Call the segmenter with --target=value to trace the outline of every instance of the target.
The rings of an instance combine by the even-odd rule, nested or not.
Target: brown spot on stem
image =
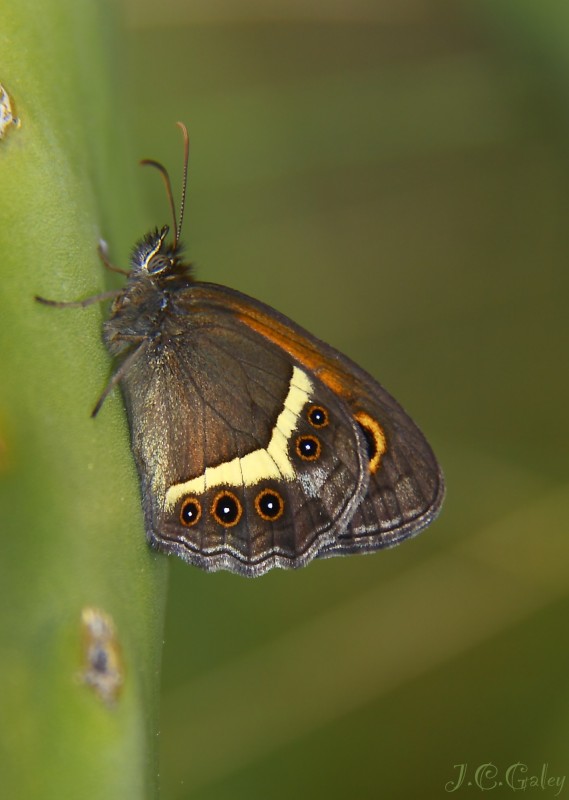
[[[92,688],[101,701],[108,706],[114,706],[119,696],[124,680],[124,666],[115,626],[111,617],[99,609],[91,607],[86,607],[82,610],[81,621],[83,640],[83,667],[81,673],[81,680]]]
[[[13,129],[18,129],[21,125],[21,120],[16,114],[14,101],[0,82],[0,139],[2,139]]]

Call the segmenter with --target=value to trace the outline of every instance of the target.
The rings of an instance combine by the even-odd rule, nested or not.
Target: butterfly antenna
[[[177,125],[182,131],[184,142],[184,160],[183,173],[182,190],[178,224],[176,230],[175,244],[177,245],[180,239],[183,221],[186,199],[188,173],[189,151],[189,136],[186,125],[182,122],[177,121]]]
[[[182,193],[180,205],[179,217],[177,218],[171,182],[168,171],[161,163],[151,159],[144,159],[139,164],[153,167],[159,171],[164,182],[173,222],[173,226],[175,231],[174,249],[177,248],[180,238],[183,221],[185,207],[187,186],[189,154],[189,137],[186,125],[181,122],[177,122],[178,127],[182,130],[184,141],[184,161],[183,172]]]
[[[174,246],[176,246],[178,241],[177,224],[176,214],[171,183],[169,175],[165,167],[159,162],[149,159],[144,159],[140,161],[140,165],[155,167],[160,173],[165,185],[166,191],[174,225],[174,230],[176,230],[176,236]]]

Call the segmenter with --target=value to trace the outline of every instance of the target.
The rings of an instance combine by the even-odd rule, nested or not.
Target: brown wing
[[[234,310],[238,302],[243,312],[256,307],[235,292],[198,283],[175,297],[159,336],[145,343],[121,382],[130,419],[133,448],[142,483],[147,535],[154,546],[208,570],[227,569],[246,575],[258,575],[275,566],[299,567],[333,544],[353,516],[369,483],[366,437],[345,404],[327,384],[281,346],[247,324]],[[225,296],[229,295],[234,303],[228,308]]]

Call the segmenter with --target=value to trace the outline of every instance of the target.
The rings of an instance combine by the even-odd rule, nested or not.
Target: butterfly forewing
[[[321,552],[321,557],[346,553],[367,552],[394,545],[424,529],[438,515],[444,494],[444,478],[430,447],[421,432],[410,418],[385,390],[370,377],[358,369],[353,382],[353,407],[366,410],[358,415],[362,424],[372,425],[371,420],[377,421],[385,434],[385,449],[370,470],[370,479],[367,491],[345,530],[336,537],[336,541]],[[373,452],[373,427],[365,432]],[[365,377],[365,384],[357,379]]]

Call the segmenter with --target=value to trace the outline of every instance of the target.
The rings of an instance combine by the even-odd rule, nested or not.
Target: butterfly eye
[[[225,527],[232,527],[238,523],[242,515],[242,507],[240,501],[232,492],[226,491],[222,491],[215,496],[211,508],[211,512],[217,522]]]
[[[321,448],[319,440],[313,436],[299,436],[296,441],[296,454],[302,459],[308,461],[313,461],[318,459],[321,453]]]
[[[194,525],[199,521],[202,512],[200,503],[198,499],[194,497],[187,497],[184,501],[181,507],[180,514],[180,520],[183,525],[187,527],[190,527]]]
[[[313,405],[308,410],[307,416],[310,424],[316,428],[322,428],[328,425],[329,421],[329,416],[327,410],[321,406]]]
[[[258,494],[255,499],[255,507],[259,515],[266,521],[274,521],[282,516],[284,509],[284,502],[282,498],[276,491],[269,489],[265,489]]]
[[[146,267],[148,274],[155,275],[165,271],[172,265],[171,259],[163,255],[154,255],[148,262]]]

